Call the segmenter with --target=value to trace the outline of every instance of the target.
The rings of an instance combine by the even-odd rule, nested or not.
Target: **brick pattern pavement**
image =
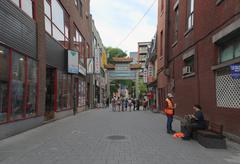
[[[148,111],[128,112],[112,112],[106,109],[89,111],[51,123],[7,139],[0,141],[0,163],[7,164],[96,164],[176,164],[204,164],[206,163],[217,164],[240,163],[240,150],[239,145],[228,142],[229,148],[226,150],[206,149],[200,145],[195,141],[183,141],[180,139],[174,139],[172,136],[165,133],[165,117],[160,114],[154,114]],[[123,140],[110,140],[107,137],[112,135],[121,135],[127,137]],[[175,129],[179,131],[179,122],[175,120],[174,125]]]

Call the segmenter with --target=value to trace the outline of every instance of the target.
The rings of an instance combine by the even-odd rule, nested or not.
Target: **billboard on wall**
[[[100,57],[98,49],[95,49],[95,74],[100,74]]]
[[[87,74],[93,74],[93,58],[87,58]]]
[[[68,50],[68,73],[78,74],[79,70],[78,61],[78,52],[70,50]]]

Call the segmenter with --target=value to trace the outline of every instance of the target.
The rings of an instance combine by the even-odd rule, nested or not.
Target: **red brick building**
[[[209,1],[191,0],[182,1],[180,0],[169,0],[171,1],[160,0],[159,4],[163,3],[166,8],[166,21],[161,14],[159,16],[159,20],[158,31],[166,30],[165,41],[165,51],[163,59],[159,56],[160,65],[158,83],[159,88],[165,88],[165,94],[170,91],[174,94],[177,105],[176,114],[180,116],[193,112],[192,106],[199,103],[203,108],[206,119],[224,126],[224,132],[233,136],[240,136],[240,130],[239,126],[240,116],[240,80],[238,74],[232,75],[233,67],[237,73],[240,66],[240,0],[213,0]],[[162,80],[161,71],[165,67],[165,75],[167,75],[168,83],[165,87],[165,80]],[[158,36],[161,41],[161,31]],[[160,42],[158,47],[163,47]],[[160,96],[160,102],[164,98]],[[158,9],[161,10],[161,4]],[[162,66],[164,62],[166,67]]]
[[[85,109],[86,103],[87,95],[86,60],[91,55],[92,34],[90,8],[90,0],[73,0],[69,1],[61,0],[10,0],[6,1],[0,1],[0,95],[0,139],[39,125],[45,120],[64,117],[73,113],[74,106],[80,111]]]

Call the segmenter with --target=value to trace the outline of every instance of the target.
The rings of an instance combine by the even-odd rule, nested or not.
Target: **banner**
[[[93,58],[87,58],[87,74],[93,74]]]
[[[144,69],[143,76],[144,83],[145,83],[149,82],[147,81],[148,71],[145,67]]]
[[[79,73],[85,76],[86,76],[86,68],[80,64],[79,65]]]
[[[78,66],[79,68],[78,63],[79,63],[78,60],[78,52],[73,51],[69,50],[68,51],[68,73],[78,74],[79,70],[77,69],[79,69]]]
[[[102,55],[102,60],[101,64],[102,62],[102,66],[103,68],[105,64],[106,66],[107,62],[107,56],[105,52],[103,52]]]
[[[100,57],[98,49],[95,49],[95,74],[100,74]]]

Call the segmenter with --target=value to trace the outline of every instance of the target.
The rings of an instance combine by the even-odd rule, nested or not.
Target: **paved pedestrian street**
[[[107,109],[101,109],[99,110],[93,110],[85,112],[50,123],[40,127],[12,137],[4,140],[0,141],[0,163],[7,164],[176,164],[217,164],[240,163],[240,150],[239,145],[228,141],[228,150],[207,149],[198,144],[196,141],[184,141],[180,139],[175,139],[170,135],[165,133],[165,117],[160,114],[155,114],[149,111],[125,112],[112,112]],[[174,125],[175,129],[179,131],[179,122],[175,120]]]

